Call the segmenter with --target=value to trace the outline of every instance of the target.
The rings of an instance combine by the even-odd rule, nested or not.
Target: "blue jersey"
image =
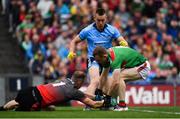
[[[93,52],[96,47],[97,46],[101,46],[106,48],[107,49],[111,47],[112,47],[112,40],[115,39],[116,39],[121,36],[121,35],[118,30],[119,29],[117,29],[111,25],[107,24],[105,24],[105,26],[103,30],[101,31],[98,30],[95,23],[93,23],[91,24],[85,28],[80,31],[79,36],[81,40],[85,40],[85,39],[87,40],[88,48],[88,58],[93,57]]]

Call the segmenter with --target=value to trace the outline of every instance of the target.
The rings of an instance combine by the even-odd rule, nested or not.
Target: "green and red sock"
[[[120,100],[118,106],[122,107],[126,107],[126,104],[124,100]]]

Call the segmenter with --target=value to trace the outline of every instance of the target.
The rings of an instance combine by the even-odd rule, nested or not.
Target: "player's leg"
[[[120,84],[119,85],[119,89],[118,92],[119,98],[119,102],[118,106],[120,106],[115,108],[118,108],[114,110],[117,111],[119,111],[128,110],[128,109],[125,102],[125,97],[126,85],[125,80],[129,80],[133,81],[141,78],[141,77],[137,71],[136,68],[131,68],[129,69],[125,69],[121,71],[120,70],[116,70],[114,73],[114,79],[115,77],[117,81],[116,85]]]
[[[90,83],[88,87],[87,88],[86,93],[92,95],[94,95],[95,91],[99,84],[99,76],[100,78],[99,71],[99,67],[97,66],[93,66],[95,65],[91,66],[88,70],[89,71]]]
[[[100,98],[103,93],[101,92],[103,91],[99,89],[102,89],[98,87],[100,82],[99,80],[100,76],[100,67],[98,63],[93,59],[95,58],[89,58],[88,61],[88,70],[90,81],[90,83],[88,87],[87,88],[86,94],[93,95],[95,94],[97,96],[95,96],[97,100],[101,100],[101,98]]]
[[[0,108],[3,109],[12,109],[16,107],[17,107],[16,110],[19,111],[30,111],[30,109],[32,105],[31,103],[34,102],[34,99],[32,95],[32,90],[33,88],[32,87],[22,90],[19,91],[15,99],[7,103],[2,107]]]
[[[98,63],[94,60],[92,59],[88,59],[88,72],[90,80],[90,82],[85,93],[88,95],[96,95],[98,96],[95,96],[96,98],[101,96],[98,95],[100,94],[103,92],[101,90],[97,89],[99,84],[99,80],[100,74],[99,75],[100,71],[100,67]],[[84,110],[90,110],[90,107],[88,106],[86,106]],[[99,98],[98,100],[100,100]],[[96,94],[95,93],[96,91]]]
[[[125,81],[133,81],[141,79],[145,79],[147,77],[150,70],[150,66],[148,62],[146,62],[141,65],[137,67],[126,69],[119,71],[121,70],[115,70],[113,74],[113,78],[114,76],[115,80],[118,80],[119,78],[119,82],[117,82],[117,84],[119,83],[119,89],[118,93],[120,102],[119,103],[118,105],[123,108],[119,108],[114,111],[121,111],[129,109],[126,106],[125,100],[125,96],[126,86]]]
[[[39,110],[40,109],[41,101],[42,98],[37,88],[35,87],[29,87],[29,88],[19,91],[19,92],[16,98],[15,97],[15,101],[19,103],[19,105],[17,109],[16,107],[16,111],[31,111],[33,105],[36,104],[37,108],[33,108],[36,110]]]
[[[34,99],[32,95],[32,90],[33,88],[32,87],[22,90],[19,91],[15,99],[16,100],[13,100],[7,103],[2,107],[0,108],[3,109],[12,109],[16,107],[17,107],[16,110],[19,111],[29,111],[31,107],[34,102]]]
[[[17,107],[18,105],[19,107],[19,103],[14,100],[10,100],[12,101],[7,102],[5,105],[0,107],[0,111],[11,110]]]

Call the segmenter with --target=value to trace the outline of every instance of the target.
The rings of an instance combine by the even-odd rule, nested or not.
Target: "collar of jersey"
[[[103,32],[104,30],[104,29],[109,25],[105,24],[103,30],[99,30],[96,25],[96,22],[95,24],[94,22],[93,27],[97,28],[95,29],[99,31],[99,32]]]

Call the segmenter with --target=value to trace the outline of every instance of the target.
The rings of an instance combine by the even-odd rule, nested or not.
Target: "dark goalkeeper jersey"
[[[54,104],[61,103],[71,100],[77,100],[82,101],[85,97],[84,93],[79,90],[74,88],[74,82],[70,79],[66,79],[55,83],[45,84],[47,85],[41,85],[37,86],[38,90],[39,90],[42,97],[42,107],[44,107],[48,105]]]

